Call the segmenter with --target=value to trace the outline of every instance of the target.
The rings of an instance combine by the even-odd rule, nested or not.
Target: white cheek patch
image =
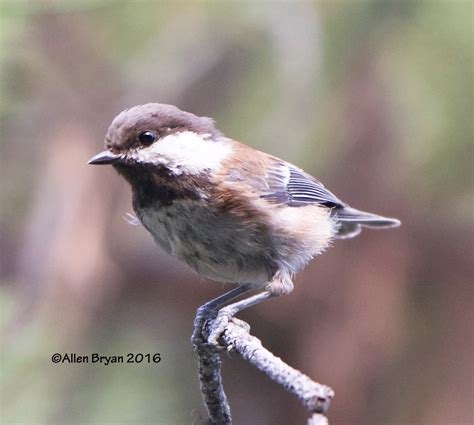
[[[200,135],[194,132],[187,131],[167,136],[159,140],[149,147],[140,149],[130,156],[138,162],[147,163],[161,164],[169,168],[174,174],[179,175],[183,173],[190,174],[198,174],[208,170],[212,170],[216,169],[220,166],[222,161],[230,155],[232,151],[232,146],[224,140],[217,142],[209,139],[209,135]]]

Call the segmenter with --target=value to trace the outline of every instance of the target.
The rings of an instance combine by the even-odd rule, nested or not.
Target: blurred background
[[[452,0],[412,1],[140,1],[98,0],[39,1],[4,0],[0,3],[1,19],[1,174],[0,225],[1,393],[1,424],[201,424],[205,416],[190,339],[195,308],[226,290],[222,284],[206,282],[155,246],[143,228],[129,225],[122,217],[132,210],[129,186],[109,167],[90,167],[86,160],[103,149],[103,137],[113,117],[124,108],[146,102],[171,103],[194,113],[214,117],[224,134],[290,161],[321,179],[332,191],[355,207],[402,219],[403,226],[396,230],[365,231],[355,240],[339,241],[298,275],[292,295],[269,301],[240,315],[269,349],[316,380],[331,386],[337,392],[328,414],[331,425],[461,425],[473,423],[473,302],[472,279],[473,94],[472,1]],[[303,425],[307,416],[296,400],[234,354],[224,359],[224,380],[235,424]],[[85,354],[161,353],[162,363],[134,365],[51,364],[54,352]]]

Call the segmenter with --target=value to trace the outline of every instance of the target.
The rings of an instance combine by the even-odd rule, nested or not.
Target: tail
[[[355,237],[361,232],[362,227],[377,228],[386,228],[397,227],[401,224],[399,220],[357,210],[348,206],[341,208],[335,208],[332,210],[332,214],[339,226],[339,228],[336,237],[342,239]]]

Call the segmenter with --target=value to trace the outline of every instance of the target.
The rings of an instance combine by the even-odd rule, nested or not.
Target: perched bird
[[[215,344],[228,319],[237,312],[272,296],[287,294],[293,290],[292,276],[330,245],[333,239],[353,237],[360,233],[362,227],[379,228],[397,227],[400,221],[361,211],[350,207],[328,190],[316,179],[299,168],[283,160],[259,151],[226,137],[216,128],[212,119],[185,112],[172,105],[149,103],[124,110],[112,121],[105,138],[106,150],[91,158],[89,164],[110,164],[130,183],[133,194],[133,208],[139,220],[164,250],[184,261],[200,275],[218,281],[239,284],[236,288],[198,309],[197,325],[212,316],[218,319],[208,341]],[[231,300],[253,289],[261,289],[260,293],[229,305]],[[193,339],[196,344],[202,341],[200,333],[195,333]]]

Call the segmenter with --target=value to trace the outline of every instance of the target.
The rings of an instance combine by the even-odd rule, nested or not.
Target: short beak
[[[121,155],[118,155],[106,150],[92,157],[88,162],[88,164],[97,165],[113,164],[119,161],[122,157]]]

